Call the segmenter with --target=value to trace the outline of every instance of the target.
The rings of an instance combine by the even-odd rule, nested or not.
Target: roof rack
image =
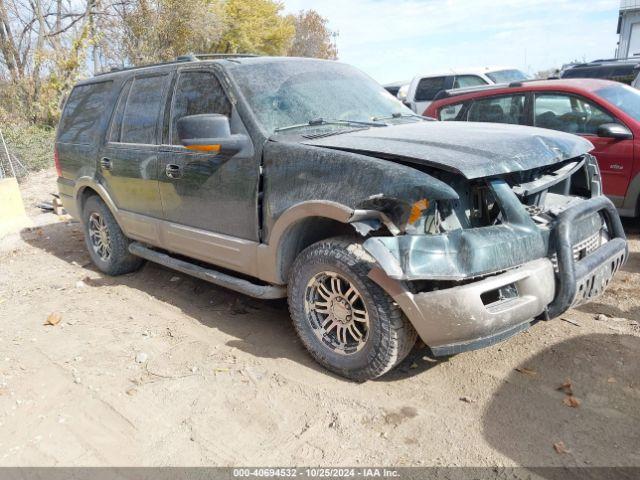
[[[477,92],[489,91],[498,89],[522,87],[525,83],[543,81],[543,79],[530,79],[526,80],[518,81],[507,83],[482,85],[471,87],[453,89],[443,90],[437,93],[433,100],[434,101],[445,98],[449,98]]]
[[[112,67],[108,70],[97,73],[93,76],[105,75],[104,74],[130,70],[135,69],[175,64],[176,63],[190,62],[206,60],[239,58],[252,57],[256,57],[259,55],[245,53],[229,54],[207,53],[203,54],[187,53],[189,54],[178,56],[175,60],[171,61],[137,65],[122,67]]]
[[[600,59],[594,60],[587,62],[578,63],[568,67],[571,68],[593,66],[600,64],[609,63],[640,63],[640,56],[635,56],[631,57],[619,58],[604,59]]]
[[[188,54],[176,57],[176,61],[194,61],[214,59],[242,58],[252,57],[256,57],[259,55],[247,53],[206,53],[202,54],[196,53],[188,53]]]

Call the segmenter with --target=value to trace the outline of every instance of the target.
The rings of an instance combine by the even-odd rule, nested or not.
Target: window
[[[632,82],[637,72],[635,64],[622,64],[620,65],[602,65],[582,67],[579,66],[567,69],[562,73],[561,78],[597,78],[614,80],[628,84]]]
[[[212,113],[221,114],[229,117],[231,114],[231,105],[226,96],[220,83],[214,74],[210,72],[200,71],[194,71],[190,72],[184,72],[180,74],[177,84],[175,98],[172,106],[171,135],[173,145],[179,145],[180,143],[177,133],[176,125],[178,120],[185,116]]]
[[[434,77],[421,79],[416,89],[415,97],[415,101],[419,102],[424,101],[432,101],[438,92],[446,89],[446,81],[447,77],[443,76],[444,77]]]
[[[486,73],[486,74],[495,84],[516,82],[524,81],[528,79],[527,75],[520,71],[515,69],[511,69],[507,70],[503,70]]]
[[[456,120],[458,115],[461,111],[464,103],[459,103],[457,104],[449,105],[442,107],[439,111],[439,116],[440,120],[445,121],[451,121]]]
[[[632,117],[636,120],[640,121],[640,91],[637,89],[640,85],[635,88],[619,84],[612,84],[599,89],[594,92],[596,94],[607,102],[622,110],[628,115]]]
[[[524,110],[525,102],[525,95],[521,94],[513,95],[494,97],[474,101],[469,110],[467,117],[467,121],[517,124],[525,124]]]
[[[65,143],[90,144],[95,142],[95,136],[99,133],[100,121],[103,115],[112,84],[112,82],[101,82],[84,85],[76,86],[71,93],[65,107],[59,130],[59,141]]]
[[[488,83],[483,79],[476,75],[462,75],[460,76],[456,76],[453,86],[454,89],[486,85]]]
[[[135,78],[129,92],[123,115],[120,141],[124,143],[149,144],[155,144],[158,119],[162,103],[166,75],[149,77]]]
[[[131,86],[131,80],[128,80],[122,89],[118,100],[116,109],[113,115],[110,128],[108,142],[120,142],[122,124],[127,97]]]
[[[535,97],[534,126],[578,134],[597,134],[598,127],[605,123],[612,123],[616,120],[601,109],[582,98],[563,94],[540,94]]]

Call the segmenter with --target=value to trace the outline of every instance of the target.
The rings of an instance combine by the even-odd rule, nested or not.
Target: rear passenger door
[[[162,210],[158,186],[158,144],[160,121],[170,76],[168,73],[140,75],[130,79],[123,85],[107,136],[107,141],[99,158],[99,168],[105,185],[116,205],[125,217],[129,231],[134,226],[133,234],[151,240],[156,240],[157,236],[152,219],[161,220]],[[126,217],[127,212],[142,215],[151,219]]]

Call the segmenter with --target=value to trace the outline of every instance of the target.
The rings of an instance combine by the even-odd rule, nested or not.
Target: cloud
[[[285,9],[290,12],[313,8],[329,19],[329,27],[338,33],[339,60],[356,65],[381,82],[410,78],[418,73],[442,70],[457,67],[491,65],[511,65],[531,72],[557,66],[577,58],[612,57],[616,46],[617,1],[609,0],[452,0],[325,0],[318,2],[307,0],[285,0]]]

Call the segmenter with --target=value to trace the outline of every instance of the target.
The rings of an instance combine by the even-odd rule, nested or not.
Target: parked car
[[[602,79],[611,80],[627,84],[631,84],[635,79],[640,71],[640,57],[636,58],[597,60],[586,63],[573,65],[568,68],[562,70],[559,77],[563,79],[586,78]]]
[[[408,81],[403,81],[393,82],[382,86],[391,94],[395,97],[398,97],[398,94],[400,90],[403,86],[407,85],[411,82],[407,80]]]
[[[577,79],[536,81],[497,86],[491,88],[450,91],[443,94],[444,98],[431,104],[424,114],[443,120],[507,123],[534,126],[581,135],[596,147],[592,152],[598,160],[602,175],[604,192],[613,202],[619,210],[620,215],[634,217],[640,213],[640,125],[640,92],[626,85],[604,80]]]
[[[569,308],[600,295],[628,254],[620,219],[610,201],[600,194],[600,176],[588,141],[566,133],[520,127],[428,121],[410,111],[359,70],[337,62],[294,58],[188,57],[178,62],[129,69],[101,75],[78,83],[68,97],[58,129],[55,150],[60,196],[67,211],[83,223],[87,248],[96,268],[113,276],[137,270],[145,259],[242,293],[265,299],[287,297],[293,323],[302,342],[319,364],[356,381],[378,377],[400,363],[420,337],[437,357],[486,346],[520,332],[538,320],[556,317]]]
[[[440,91],[461,88],[526,80],[528,77],[522,72],[512,67],[486,67],[482,68],[459,70],[452,70],[445,72],[419,76],[414,77],[406,89],[406,94],[399,98],[412,110],[417,113],[423,112],[434,98]]]

